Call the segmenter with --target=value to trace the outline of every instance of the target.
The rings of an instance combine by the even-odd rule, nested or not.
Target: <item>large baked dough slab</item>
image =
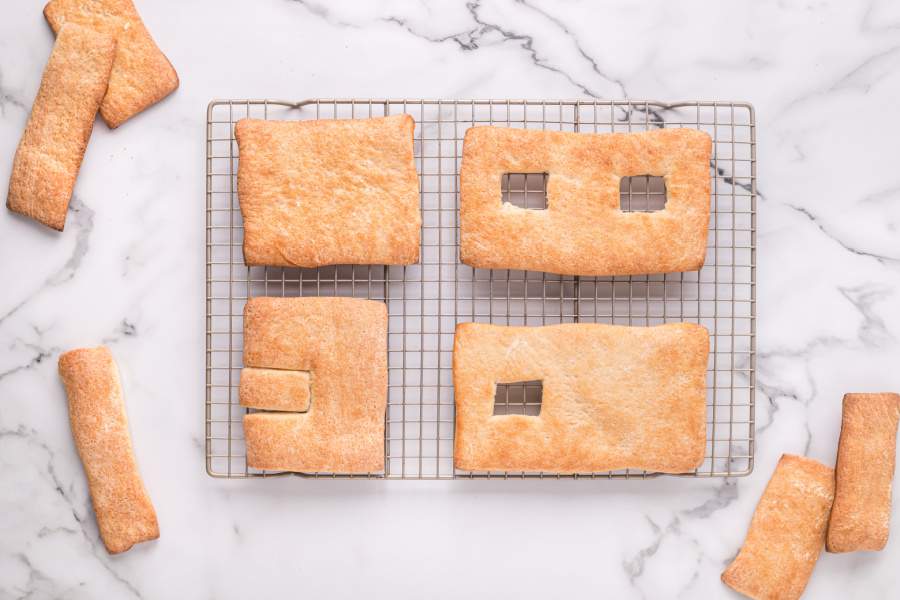
[[[131,0],[53,0],[44,7],[44,16],[55,33],[66,23],[77,23],[114,36],[117,42],[116,55],[109,81],[109,86],[100,108],[101,117],[110,128],[116,128],[133,116],[166,97],[178,87],[179,81],[174,68],[155,43]]]
[[[384,470],[384,425],[387,389],[387,311],[385,303],[351,298],[279,298],[257,297],[247,301],[244,314],[244,366],[310,372],[310,399],[308,413],[258,412],[244,416],[248,466],[257,469],[307,472],[366,473]]]
[[[265,265],[313,267],[336,264],[413,264],[419,260],[420,217],[418,185],[413,152],[414,120],[406,114],[389,117],[353,120],[273,121],[242,119],[235,125],[235,135],[239,145],[238,190],[244,226],[244,258],[247,265]]]
[[[53,47],[27,124],[14,158],[7,199],[8,208],[59,231],[63,230],[67,211],[75,183],[92,130],[97,110],[106,91],[115,54],[115,41],[112,36],[73,24],[62,29]]]
[[[892,393],[845,394],[843,401],[843,417],[836,466],[836,482],[835,497],[827,534],[827,551],[832,552],[847,552],[863,550],[878,551],[884,548],[888,540],[892,502],[892,483],[895,466],[896,440],[900,410],[900,395]]]
[[[699,325],[685,323],[646,327],[627,327],[596,324],[567,324],[538,327],[512,327],[473,323],[457,324],[453,360],[456,412],[455,467],[475,471],[538,471],[562,473],[609,471],[630,468],[669,473],[682,473],[696,469],[703,461],[706,441],[705,377],[709,347],[708,331]],[[543,380],[542,404],[539,416],[493,415],[496,383]]]
[[[72,350],[61,355],[57,365],[67,393],[71,427],[76,446],[85,470],[99,530],[105,546],[110,553],[124,552],[136,543],[159,538],[159,530],[156,514],[139,473],[133,451],[117,367],[109,350],[104,346]]]
[[[803,457],[784,454],[780,460],[756,508],[744,543],[736,558],[722,574],[722,581],[735,590],[751,598],[770,600],[794,600],[801,597],[824,545],[829,514],[834,496],[834,470],[814,460]]]
[[[492,127],[473,127],[466,131],[460,177],[461,227],[460,261],[476,268],[533,270],[576,275],[616,275],[699,270],[705,259],[710,205],[710,170],[711,140],[707,134],[691,129],[668,129],[626,134],[591,134]],[[620,211],[620,178],[641,175],[664,176],[668,200],[663,211],[648,213]],[[500,186],[504,173],[547,173],[547,210],[529,210],[502,202]]]

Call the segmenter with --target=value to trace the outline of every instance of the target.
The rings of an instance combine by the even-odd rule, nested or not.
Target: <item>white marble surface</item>
[[[448,2],[138,1],[144,20],[181,75],[181,88],[169,99],[113,132],[98,121],[76,188],[65,233],[50,232],[4,211],[0,223],[0,598],[260,598],[264,597],[407,598],[736,598],[719,582],[719,572],[736,553],[759,495],[781,452],[804,453],[831,464],[835,454],[843,392],[900,389],[900,118],[900,3],[823,1],[719,3],[526,1]],[[754,475],[736,480],[528,482],[222,481],[206,477],[203,458],[204,111],[210,98],[247,97],[571,97],[750,100],[759,111],[759,330],[758,459]],[[64,348],[108,342],[120,363],[139,465],[158,510],[162,538],[112,558],[102,548],[72,440],[55,362]],[[0,5],[0,181],[3,185],[53,40],[38,1]],[[891,542],[884,553],[822,556],[810,583],[807,598],[900,598],[900,509],[895,507]]]

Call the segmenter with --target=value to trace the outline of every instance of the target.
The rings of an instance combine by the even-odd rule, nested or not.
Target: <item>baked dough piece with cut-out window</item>
[[[456,410],[455,467],[472,471],[518,471],[566,473],[593,472],[632,468],[656,472],[681,473],[697,469],[703,461],[706,444],[705,378],[709,348],[708,331],[700,325],[683,323],[646,327],[629,327],[587,323],[529,327],[503,326],[465,322],[456,327],[453,364]],[[494,414],[495,391],[498,384],[541,381],[542,395],[539,415]]]
[[[710,208],[710,172],[711,138],[705,133],[691,129],[663,129],[634,133],[596,134],[533,130],[486,126],[466,130],[460,176],[461,261],[476,268],[533,270],[575,275],[615,275],[688,271],[700,269],[705,259]],[[653,212],[623,212],[620,207],[620,179],[637,175],[663,176],[667,197],[664,209]],[[517,173],[546,173],[546,210],[530,210],[502,201],[501,181],[505,175]]]
[[[244,313],[244,364],[240,392],[242,405],[268,410],[244,415],[244,426],[248,466],[257,469],[301,472],[364,473],[381,471],[384,467],[384,426],[387,386],[387,311],[385,303],[353,298],[280,298],[259,297],[248,299]]]

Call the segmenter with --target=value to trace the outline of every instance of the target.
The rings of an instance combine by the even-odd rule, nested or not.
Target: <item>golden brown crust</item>
[[[751,598],[770,600],[788,600],[801,598],[824,544],[828,518],[834,496],[834,470],[812,459],[784,454],[780,460],[755,510],[745,541],[736,558],[722,574],[722,581],[735,590]]]
[[[128,550],[136,543],[159,538],[159,530],[155,511],[139,473],[132,447],[117,368],[111,353],[105,346],[68,351],[60,356],[58,368],[67,392],[71,427],[76,446],[85,470],[100,534],[109,553],[119,553]]]
[[[115,52],[114,37],[72,24],[61,31],[50,56],[27,124],[14,158],[7,200],[8,208],[57,230],[63,231],[68,206],[100,102],[106,91]]]
[[[843,401],[843,417],[836,466],[836,491],[827,536],[827,551],[836,553],[863,550],[879,551],[884,548],[888,540],[891,510],[891,490],[895,464],[897,427],[900,416],[900,395],[892,393],[845,394]]]
[[[246,367],[241,370],[239,391],[240,405],[245,407],[276,411],[304,412],[309,409],[311,388],[310,373],[306,371],[293,371],[287,370]]]
[[[244,314],[244,366],[311,372],[311,403],[307,414],[259,412],[245,415],[244,422],[248,466],[259,469],[312,472],[367,473],[384,469],[384,427],[387,387],[387,309],[385,303],[352,298],[282,298],[258,297],[247,301]]]
[[[155,43],[131,0],[52,0],[44,7],[44,16],[55,33],[66,23],[77,23],[114,36],[117,41],[116,55],[110,76],[108,89],[100,107],[101,116],[110,128],[116,128],[128,119],[164,98],[175,90],[179,84],[178,76],[171,64]]]
[[[486,471],[592,472],[631,468],[670,473],[688,472],[703,462],[706,440],[705,377],[709,347],[708,332],[699,325],[684,323],[644,328],[588,324],[568,324],[538,327],[512,327],[472,323],[457,324],[453,359],[456,417],[455,466],[460,469]],[[542,404],[539,416],[509,415],[493,416],[495,383],[543,380]]]
[[[591,134],[492,127],[473,127],[466,131],[460,177],[461,261],[476,268],[533,270],[576,275],[613,275],[698,270],[704,263],[710,207],[710,169],[711,140],[707,134],[692,129],[667,129],[627,134]],[[620,211],[620,177],[640,175],[665,176],[667,202],[664,210],[650,213]],[[503,173],[547,173],[547,210],[528,210],[501,201],[500,183]]]
[[[417,178],[413,152],[414,120],[407,115],[351,120],[291,121],[266,121],[243,119],[234,128],[240,151],[238,174],[239,201],[244,224],[244,255],[246,264],[314,267],[335,264],[412,264],[418,262],[421,220]]]

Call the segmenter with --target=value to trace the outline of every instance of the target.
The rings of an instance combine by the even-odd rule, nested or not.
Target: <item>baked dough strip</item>
[[[845,394],[843,401],[843,417],[836,464],[836,482],[835,497],[827,535],[827,551],[832,552],[849,552],[863,550],[879,551],[885,547],[889,534],[892,498],[892,482],[895,466],[896,440],[900,410],[900,395],[892,393],[871,393],[867,394]]]
[[[179,86],[178,76],[171,64],[155,43],[131,0],[52,0],[44,7],[44,15],[54,32],[58,33],[66,23],[76,23],[113,36],[117,39],[117,49],[109,80],[109,85],[100,107],[100,115],[110,128],[116,128],[133,116],[166,97]]]
[[[810,458],[785,454],[781,458],[757,505],[744,543],[737,556],[722,574],[722,581],[738,592],[755,599],[795,600],[801,597],[824,545],[827,525],[834,495],[834,470]]]
[[[310,373],[306,371],[298,371],[244,367],[241,372],[239,390],[240,405],[245,407],[275,411],[306,412],[310,407],[311,389]]]
[[[159,532],[156,514],[139,473],[132,446],[117,367],[109,350],[103,346],[93,348],[76,349],[62,354],[59,359],[58,368],[67,393],[71,428],[76,446],[85,471],[100,533],[106,548],[112,554],[124,552],[137,543],[158,538]]]
[[[117,44],[112,36],[73,24],[61,29],[50,56],[28,121],[14,158],[7,200],[9,209],[60,231],[64,228],[67,210],[100,102],[106,92]]]

